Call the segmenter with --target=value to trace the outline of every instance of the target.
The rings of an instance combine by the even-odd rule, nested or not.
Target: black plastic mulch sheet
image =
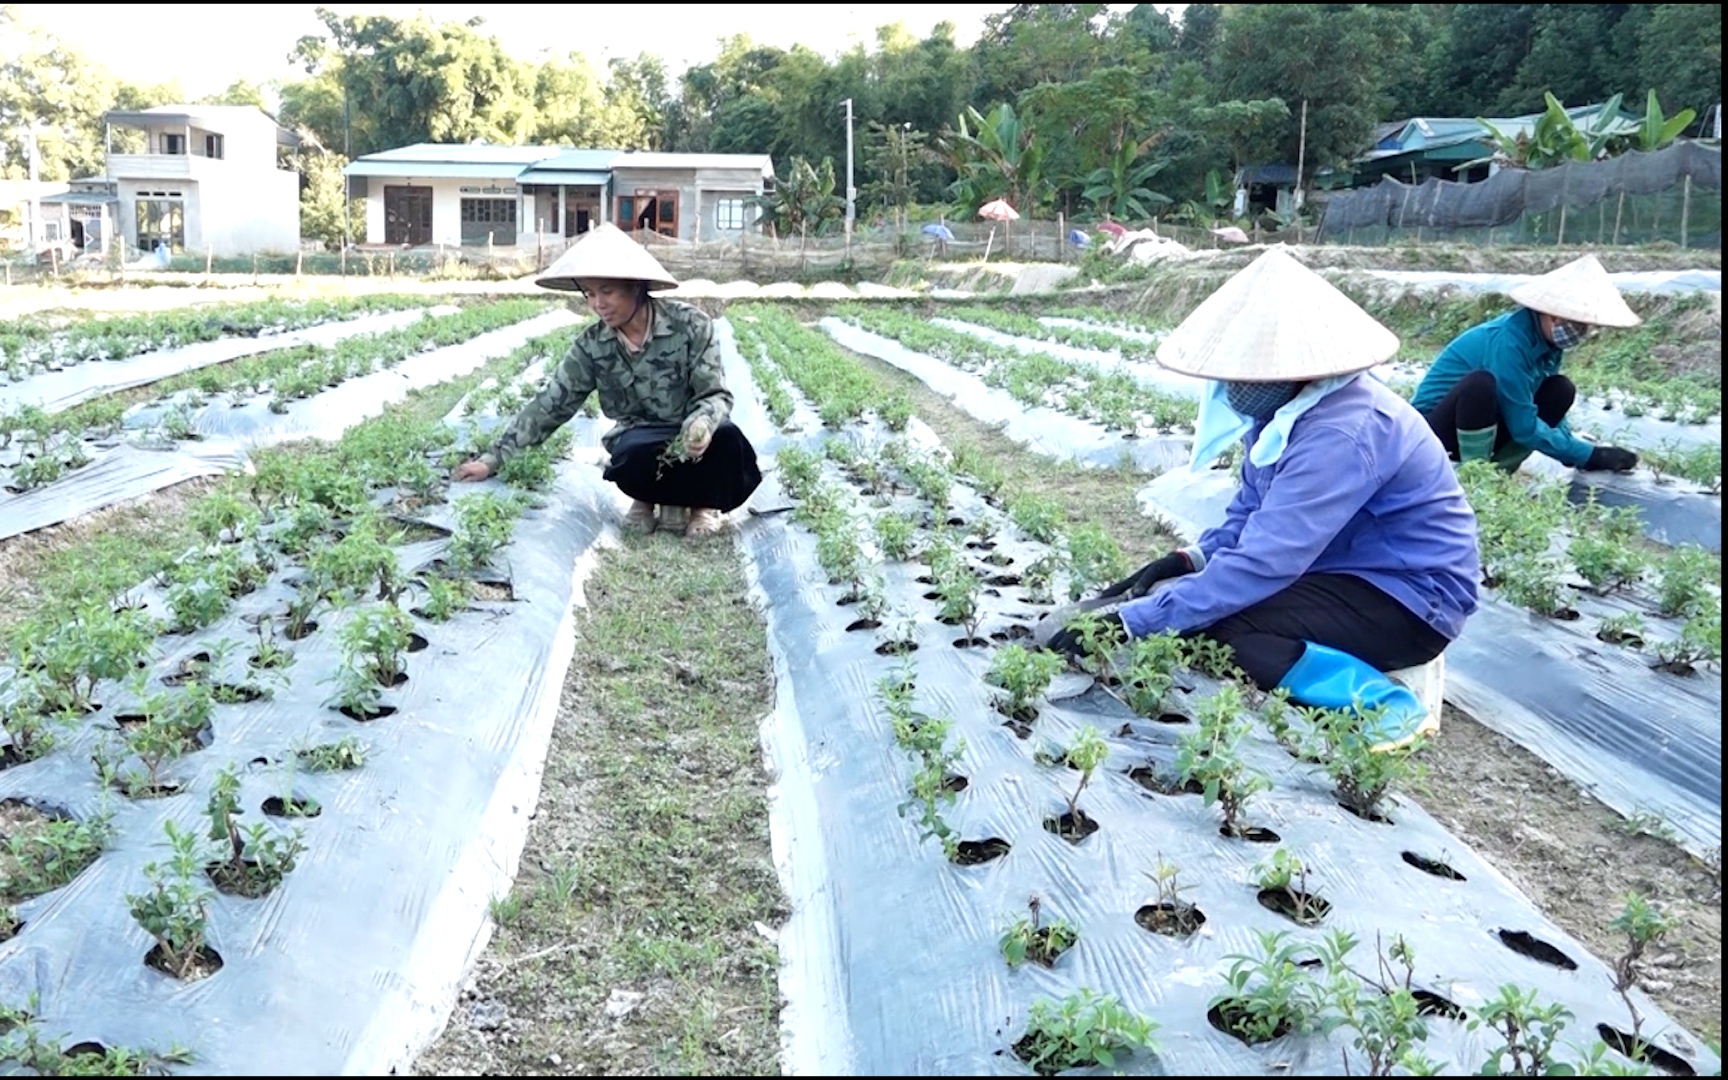
[[[75,739],[42,759],[0,772],[0,796],[80,817],[113,810],[113,846],[70,885],[18,906],[23,929],[0,948],[0,999],[18,1008],[36,993],[43,1030],[69,1044],[86,1040],[159,1051],[179,1042],[195,1054],[190,1070],[203,1074],[251,1074],[262,1066],[281,1074],[385,1074],[404,1067],[438,1032],[454,1003],[466,966],[489,936],[488,900],[510,888],[532,813],[573,638],[572,607],[593,543],[616,513],[616,499],[588,468],[565,465],[554,488],[519,519],[513,542],[492,560],[490,592],[445,624],[414,619],[424,646],[406,657],[407,682],[383,693],[394,714],[359,723],[327,705],[339,659],[338,633],[351,612],[318,611],[316,632],[290,645],[295,661],[271,699],[216,707],[207,748],[180,759],[164,772],[180,793],[134,801],[102,788],[89,755],[131,705],[121,687],[100,685],[101,705]],[[152,939],[129,915],[126,895],[146,891],[145,863],[168,858],[164,821],[200,831],[212,779],[229,763],[241,769],[242,822],[303,829],[307,849],[279,889],[260,900],[221,895],[210,905],[208,935],[223,967],[210,977],[187,985],[144,964]],[[195,634],[160,638],[156,680],[177,670],[180,660],[226,639],[240,644],[226,658],[223,681],[244,682],[257,621],[281,623],[296,571],[287,565],[216,624]],[[362,769],[316,774],[293,766],[292,748],[353,734],[368,748]],[[290,820],[267,817],[261,808],[272,797],[314,800],[318,815]],[[439,559],[444,541],[430,540],[398,549],[405,572]],[[420,519],[435,528],[451,528],[447,504]],[[451,487],[457,500],[500,487],[490,483]],[[135,595],[156,609],[161,598],[143,587]]]
[[[767,615],[778,697],[763,734],[775,770],[772,839],[794,912],[781,933],[787,1073],[840,1075],[1025,1075],[1009,1048],[1025,1033],[1031,1003],[1085,988],[1110,994],[1158,1023],[1158,1053],[1117,1059],[1126,1073],[1180,1075],[1337,1074],[1350,1034],[1291,1036],[1250,1049],[1206,1019],[1235,954],[1255,953],[1257,932],[1298,929],[1259,901],[1256,868],[1275,845],[1220,837],[1218,813],[1193,794],[1157,794],[1128,775],[1141,767],[1168,774],[1187,721],[1147,722],[1075,674],[1052,686],[1028,740],[1006,728],[984,680],[994,646],[1020,637],[1041,612],[1017,587],[994,587],[979,631],[991,647],[955,647],[963,630],[937,622],[921,563],[880,563],[894,612],[880,629],[851,629],[860,614],[820,567],[813,535],[782,516],[754,521],[740,532],[753,591]],[[1465,1009],[1478,1005],[1511,982],[1575,1012],[1561,1046],[1588,1047],[1602,1022],[1624,1028],[1628,1021],[1606,966],[1539,913],[1531,902],[1414,804],[1397,802],[1387,824],[1361,820],[1337,806],[1328,781],[1257,732],[1243,754],[1276,785],[1248,807],[1250,824],[1273,831],[1311,870],[1310,886],[1332,905],[1321,927],[1295,936],[1313,944],[1326,929],[1348,930],[1363,943],[1353,957],[1356,971],[1374,973],[1373,942],[1402,934],[1415,950],[1415,986]],[[911,656],[919,712],[953,720],[966,787],[943,815],[966,842],[1002,841],[1007,852],[975,866],[953,864],[898,811],[910,792],[911,760],[898,748],[875,687],[903,661],[877,651],[905,617],[916,626]],[[1034,760],[1037,746],[1063,747],[1087,723],[1105,734],[1111,754],[1078,803],[1101,827],[1076,845],[1046,830],[1045,818],[1063,812],[1079,774]],[[1060,917],[1078,929],[1079,942],[1050,968],[1008,969],[997,939],[1036,895],[1045,925]],[[981,574],[1013,574],[1042,552],[969,492],[956,489],[956,515],[969,529],[988,519],[993,540],[967,547]],[[1175,864],[1205,922],[1191,937],[1171,937],[1146,930],[1135,916],[1156,897],[1145,875],[1160,858]],[[1458,1020],[1433,1016],[1425,1051],[1449,1072],[1475,1072],[1496,1043]],[[1660,1044],[1696,1061],[1712,1056],[1638,997]],[[1164,702],[1168,711],[1191,716],[1211,685],[1198,677]],[[886,433],[849,431],[842,436],[875,446]],[[1444,863],[1454,876],[1436,876],[1417,864]]]
[[[578,317],[566,309],[557,309],[524,321],[409,358],[400,365],[347,381],[310,398],[291,401],[282,414],[271,411],[268,393],[236,407],[222,399],[211,401],[191,413],[196,439],[160,446],[145,437],[187,394],[136,406],[124,419],[136,445],[117,445],[110,439],[89,442],[86,449],[94,461],[48,485],[13,496],[0,489],[0,540],[39,529],[194,478],[250,468],[246,454],[250,448],[305,438],[331,439],[415,391],[465,374],[533,339],[572,324]],[[0,463],[10,463],[1,450]]]
[[[37,374],[15,383],[0,386],[0,412],[14,406],[37,405],[52,415],[92,398],[166,379],[179,374],[257,354],[303,345],[331,345],[353,336],[382,333],[412,325],[424,315],[449,314],[459,309],[442,305],[425,310],[396,311],[327,322],[305,328],[254,337],[231,337],[146,353],[120,360],[88,361],[58,370]]]
[[[1461,637],[1446,650],[1446,699],[1485,725],[1543,758],[1612,808],[1628,816],[1657,814],[1675,828],[1689,849],[1703,856],[1721,843],[1721,673],[1715,669],[1684,676],[1655,669],[1642,653],[1598,640],[1593,631],[1604,617],[1634,610],[1666,636],[1676,636],[1679,626],[1625,600],[1580,594],[1574,604],[1580,619],[1565,622],[1538,616],[1484,593]],[[1231,474],[1215,470],[1198,476],[1179,471],[1159,476],[1139,493],[1142,509],[1166,517],[1187,540],[1222,518],[1237,483]]]
[[[1173,434],[1131,439],[1106,430],[1099,425],[1045,407],[1027,408],[1005,391],[988,386],[981,378],[909,349],[895,341],[832,317],[825,317],[817,324],[841,346],[883,361],[910,374],[981,422],[1002,426],[1007,437],[1049,456],[1099,467],[1115,467],[1126,455],[1141,469],[1158,472],[1186,462],[1191,455],[1191,437]]]

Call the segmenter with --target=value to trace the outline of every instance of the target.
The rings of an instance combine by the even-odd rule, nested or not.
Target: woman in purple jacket
[[[1476,521],[1443,446],[1420,413],[1366,370],[1396,354],[1398,339],[1334,287],[1278,248],[1270,250],[1208,297],[1160,347],[1157,361],[1167,369],[1206,378],[1193,464],[1201,470],[1239,436],[1246,446],[1241,482],[1222,523],[1204,532],[1195,544],[1154,561],[1101,594],[1127,598],[1112,619],[1129,638],[1167,631],[1204,635],[1232,646],[1236,662],[1261,689],[1284,688],[1296,703],[1369,710],[1365,739],[1377,751],[1403,746],[1439,725],[1413,692],[1382,673],[1433,661],[1456,636],[1477,605],[1479,566]],[[1049,647],[1073,655],[1081,648],[1073,630],[1054,635]]]

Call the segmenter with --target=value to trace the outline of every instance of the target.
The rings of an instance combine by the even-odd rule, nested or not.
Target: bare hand
[[[460,464],[452,473],[453,480],[460,482],[482,481],[488,478],[492,472],[491,468],[483,461],[477,459]]]
[[[711,443],[712,431],[710,422],[705,419],[698,419],[689,423],[685,430],[685,443],[686,457],[693,462],[699,460]]]

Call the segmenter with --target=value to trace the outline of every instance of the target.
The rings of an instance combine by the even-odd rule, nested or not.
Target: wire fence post
[[[1691,180],[1689,172],[1683,177],[1682,192],[1682,209],[1680,229],[1680,246],[1683,250],[1688,247],[1689,215],[1690,208]]]

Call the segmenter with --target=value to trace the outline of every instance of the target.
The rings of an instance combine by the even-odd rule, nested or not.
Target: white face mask
[[[1573,348],[1580,344],[1589,336],[1591,328],[1588,324],[1562,319],[1554,319],[1551,325],[1550,338],[1554,345],[1563,350]]]

